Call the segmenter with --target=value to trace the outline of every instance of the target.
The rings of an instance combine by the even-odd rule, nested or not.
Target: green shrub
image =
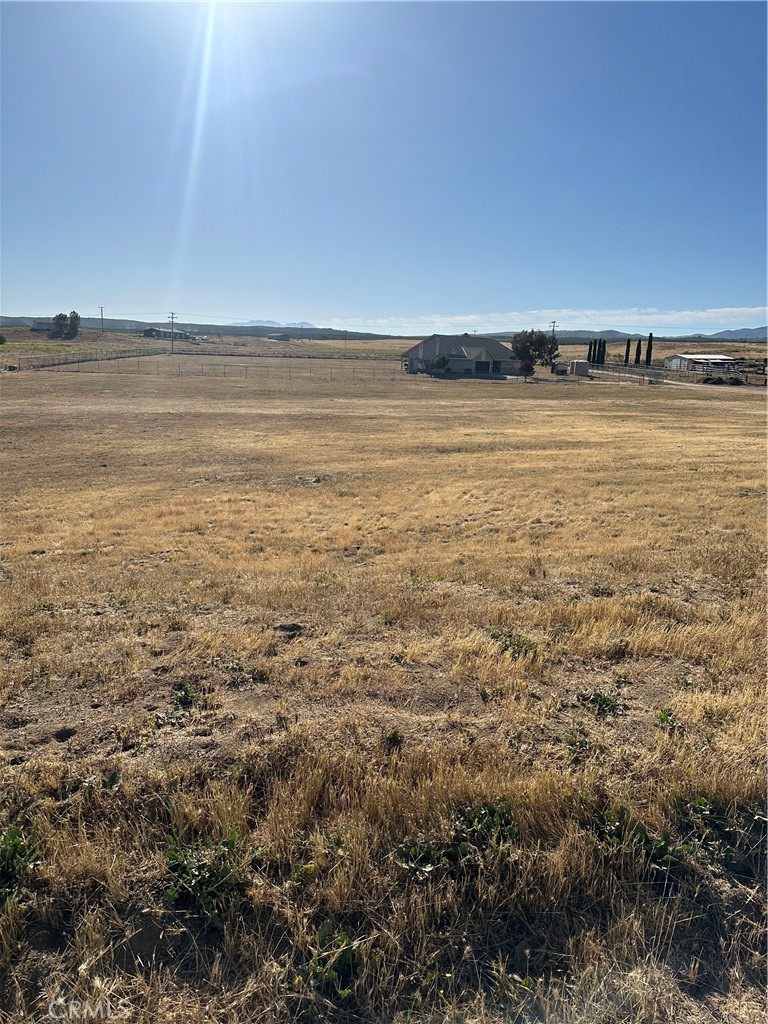
[[[31,839],[25,838],[21,830],[17,827],[13,826],[4,831],[0,837],[0,909],[8,899],[22,888],[30,870],[36,863],[34,845]]]
[[[365,940],[352,940],[344,930],[337,933],[332,922],[326,919],[317,929],[312,958],[306,966],[298,972],[301,979],[324,995],[347,999],[352,993],[352,986],[364,964],[359,948]]]
[[[596,688],[592,690],[582,690],[577,693],[577,701],[593,708],[597,717],[604,717],[608,715],[620,715],[626,711],[626,703],[621,700],[617,692],[607,692]]]
[[[489,636],[496,641],[503,652],[509,653],[516,658],[526,654],[535,655],[538,650],[538,645],[535,640],[508,627],[499,626],[488,629]]]
[[[486,849],[507,845],[515,840],[518,834],[512,815],[511,805],[506,798],[500,796],[492,801],[487,801],[477,806],[468,805],[457,809],[450,838],[443,842],[435,842],[421,838],[403,845],[395,851],[395,858],[401,866],[423,877],[437,871],[455,878],[476,873]]]
[[[658,837],[652,836],[641,822],[636,821],[626,807],[620,806],[617,810],[605,812],[602,820],[594,830],[602,846],[618,849],[636,845],[642,852],[645,860],[653,868],[667,871],[674,868],[682,868],[687,866],[687,858],[692,851],[690,846],[675,843],[667,829],[663,829]]]
[[[173,837],[167,835],[167,857],[170,881],[166,889],[166,896],[170,904],[188,906],[201,913],[215,925],[219,923],[225,907],[242,885],[239,868],[242,858],[236,831],[232,830],[227,837],[218,841],[208,839],[191,846],[185,846]]]
[[[198,698],[197,693],[192,690],[190,682],[185,680],[178,683],[174,688],[174,701],[179,708],[186,709],[191,708]]]

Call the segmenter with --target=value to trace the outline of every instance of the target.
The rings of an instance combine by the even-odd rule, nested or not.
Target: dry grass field
[[[545,1021],[550,1023],[753,1022],[764,1019],[765,649],[763,401],[745,391],[596,383],[528,386],[423,379],[318,382],[35,372],[0,375],[3,432],[0,648],[0,1020],[50,1020],[49,1006],[140,1022],[351,1021]]]
[[[327,358],[335,356],[346,359],[391,360],[398,362],[401,354],[415,342],[404,337],[347,340],[294,337],[288,342],[277,342],[262,338],[221,334],[209,334],[207,342],[177,342],[178,347],[201,357],[215,356],[218,350],[242,352],[242,356],[306,358]],[[7,342],[0,349],[0,361],[11,361],[14,357],[49,354],[63,354],[95,348],[106,353],[121,348],[155,347],[167,343],[124,332],[103,332],[86,327],[71,341],[51,340],[45,334],[38,335],[23,327],[0,328]],[[661,365],[665,357],[676,353],[697,351],[720,352],[736,357],[762,359],[766,357],[766,346],[757,342],[671,340],[655,339],[653,352],[655,364]],[[586,357],[589,345],[585,343],[561,344],[559,357],[563,361]],[[605,356],[609,362],[624,360],[625,342],[608,342]],[[634,360],[635,346],[633,341],[630,359]],[[643,339],[643,360],[647,339]]]
[[[368,360],[399,360],[400,354],[414,342],[399,337],[349,340],[293,337],[287,342],[270,341],[265,337],[253,337],[222,334],[207,335],[208,341],[176,339],[176,350],[202,356],[215,356],[218,351],[241,353],[243,356],[305,358],[326,358],[335,356],[347,359],[362,358]],[[47,334],[38,334],[25,327],[4,327],[0,331],[7,341],[0,348],[0,365],[22,357],[22,366],[33,356],[53,355],[58,357],[77,352],[89,351],[102,353],[106,356],[119,349],[155,348],[170,345],[169,341],[145,338],[139,333],[100,331],[90,328],[83,328],[75,339],[67,340],[50,338]]]

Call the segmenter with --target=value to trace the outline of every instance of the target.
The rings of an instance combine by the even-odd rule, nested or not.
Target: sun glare
[[[210,0],[204,5],[203,21],[198,38],[199,57],[197,61],[197,83],[186,168],[186,172],[175,242],[174,259],[169,282],[169,294],[173,294],[174,288],[180,277],[181,265],[187,245],[192,211],[196,194],[206,117],[208,108],[212,58],[218,6],[216,0]]]

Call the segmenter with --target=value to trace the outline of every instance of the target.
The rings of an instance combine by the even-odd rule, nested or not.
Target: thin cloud
[[[325,326],[341,329],[414,334],[437,332],[458,333],[466,331],[498,331],[547,328],[553,320],[561,330],[589,329],[598,330],[651,331],[661,333],[668,329],[678,332],[702,332],[765,325],[768,311],[764,306],[751,307],[719,307],[695,310],[666,310],[653,307],[633,307],[621,309],[577,309],[571,308],[527,310],[493,313],[453,315],[432,314],[412,317],[341,318],[328,321]]]

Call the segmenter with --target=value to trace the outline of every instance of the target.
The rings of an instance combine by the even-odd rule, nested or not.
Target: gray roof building
[[[521,365],[508,346],[492,337],[472,335],[451,336],[435,334],[417,343],[402,354],[403,362],[409,373],[429,372],[434,369],[434,362],[440,360],[442,372],[464,376],[494,376],[518,373]]]

